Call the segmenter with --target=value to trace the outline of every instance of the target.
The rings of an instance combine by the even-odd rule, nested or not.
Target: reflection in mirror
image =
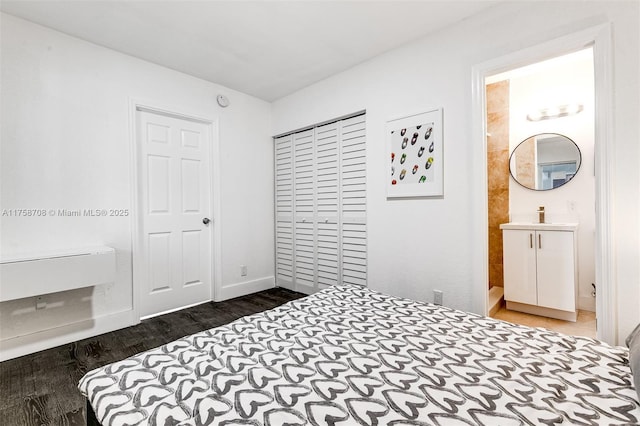
[[[550,190],[563,185],[572,179],[579,169],[581,164],[581,153],[575,142],[563,135],[551,133],[533,135],[521,142],[513,151],[510,158],[510,172],[512,176],[520,185],[533,190]]]

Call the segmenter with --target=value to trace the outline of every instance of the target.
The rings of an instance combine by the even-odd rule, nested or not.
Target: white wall
[[[509,193],[509,213],[512,221],[537,221],[538,206],[545,206],[546,222],[579,222],[578,237],[578,308],[595,312],[595,299],[591,296],[592,286],[595,282],[595,200],[594,147],[594,71],[591,49],[551,61],[531,74],[517,73],[510,81],[510,152],[521,142],[533,135],[543,133],[559,133],[573,140],[581,151],[582,161],[579,171],[571,181],[561,187],[547,191],[533,191],[523,187],[510,178]],[[584,110],[576,115],[533,122],[526,119],[528,113],[539,107],[565,105],[572,102],[584,104]]]
[[[482,159],[471,154],[479,151],[472,143],[471,71],[473,66],[537,44],[605,22],[612,22],[614,38],[614,124],[615,140],[612,149],[615,186],[613,227],[618,327],[620,340],[640,321],[639,244],[638,218],[640,214],[638,186],[639,174],[637,165],[640,158],[638,118],[639,35],[638,28],[639,4],[635,2],[513,2],[502,4],[455,26],[378,57],[275,102],[273,110],[273,135],[359,110],[367,109],[368,150],[367,154],[368,184],[369,286],[374,289],[422,300],[432,300],[432,289],[443,289],[445,305],[480,312],[484,310],[482,293],[486,292],[482,275],[482,242],[477,240],[481,223],[479,217],[482,206],[476,205],[477,193],[482,190]],[[385,122],[390,119],[440,106],[444,108],[445,195],[443,199],[386,200],[385,193],[387,166],[384,133]]]
[[[221,233],[222,263],[217,298],[230,297],[242,292],[273,286],[273,155],[271,137],[270,104],[235,91],[100,47],[2,13],[1,77],[2,90],[1,209],[134,209],[131,203],[132,185],[129,115],[130,98],[141,99],[219,121],[219,132],[221,217],[216,218],[216,230]],[[0,303],[0,343],[4,357],[128,325],[137,320],[132,314],[132,225],[130,217],[97,218],[85,217],[46,217],[28,218],[3,216],[1,225],[3,254],[101,244],[117,248],[117,278],[114,283],[87,289],[47,295],[48,309],[36,311],[33,298]],[[229,96],[231,106],[222,110],[214,100],[219,92]],[[248,276],[240,277],[240,264],[248,265]]]

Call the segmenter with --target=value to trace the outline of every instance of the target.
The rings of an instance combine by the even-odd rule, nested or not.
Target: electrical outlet
[[[437,305],[442,305],[443,303],[443,292],[439,290],[434,290],[434,304]]]
[[[240,269],[241,276],[247,276],[247,267],[246,265],[242,265],[241,264]]]
[[[36,299],[36,310],[46,309],[47,303],[44,297],[45,296],[37,296]]]
[[[575,213],[576,211],[576,201],[570,200],[568,201],[567,202],[567,207],[569,212],[571,213]]]

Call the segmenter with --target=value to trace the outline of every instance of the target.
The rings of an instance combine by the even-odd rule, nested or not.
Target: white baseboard
[[[3,340],[0,340],[0,361],[4,361],[55,347],[102,334],[137,324],[140,321],[135,317],[133,309],[61,326]]]
[[[577,311],[565,311],[549,308],[521,303],[518,302],[506,301],[506,307],[507,309],[541,316],[559,319],[567,321],[576,322],[577,318]]]
[[[140,320],[141,321],[168,314],[186,309],[210,302],[210,300],[205,300],[207,301],[201,301],[191,304],[171,309],[157,313],[152,314],[141,317]]]
[[[268,277],[261,278],[254,280],[248,281],[225,286],[220,289],[216,292],[215,301],[221,301],[238,297],[275,287],[275,279],[272,275]]]

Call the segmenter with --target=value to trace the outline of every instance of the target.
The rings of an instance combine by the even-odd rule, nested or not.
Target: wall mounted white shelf
[[[99,246],[64,250],[24,253],[12,255],[3,255],[0,259],[0,302],[2,302],[98,285],[115,281],[116,266],[115,251],[112,247]]]

